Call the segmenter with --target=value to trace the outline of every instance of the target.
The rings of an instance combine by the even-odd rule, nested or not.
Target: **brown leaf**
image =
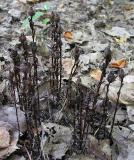
[[[119,69],[123,68],[127,66],[127,62],[126,59],[121,59],[117,60],[113,62],[109,65],[109,67],[114,68],[119,68]]]
[[[71,70],[74,64],[75,60],[74,60],[70,58],[66,58],[62,60],[62,63],[64,71],[69,75],[71,72]]]
[[[95,69],[91,71],[90,74],[91,77],[99,81],[101,77],[102,71],[99,69]]]
[[[10,137],[9,133],[5,127],[0,127],[0,149],[3,148],[5,148],[9,146],[10,141]]]
[[[12,153],[18,149],[17,144],[18,140],[18,136],[19,134],[17,130],[14,130],[12,125],[7,122],[1,121],[0,122],[0,146],[1,144],[0,153],[0,160],[2,160],[9,156]]]
[[[35,3],[40,1],[38,0],[19,0],[20,2],[25,3]]]
[[[134,9],[134,6],[130,4],[126,4],[122,7],[123,9],[123,11],[130,11]]]
[[[69,31],[65,31],[67,32],[63,32],[65,33],[63,34],[65,39],[69,41],[70,40],[72,40],[74,36],[73,37],[73,32]]]

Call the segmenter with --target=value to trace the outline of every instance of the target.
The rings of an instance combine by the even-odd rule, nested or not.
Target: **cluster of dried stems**
[[[63,106],[63,111],[67,108],[73,108],[72,114],[73,116],[73,123],[74,132],[73,136],[74,144],[73,142],[74,147],[81,152],[86,152],[86,141],[89,133],[95,136],[99,139],[111,138],[115,120],[115,116],[118,108],[120,94],[123,83],[124,74],[123,70],[119,70],[119,76],[121,80],[121,84],[118,93],[118,98],[116,103],[116,107],[112,124],[110,134],[107,134],[107,130],[106,128],[108,116],[107,113],[109,102],[108,94],[110,85],[116,78],[114,73],[111,71],[107,77],[108,84],[106,86],[106,92],[105,97],[102,102],[100,107],[103,108],[102,112],[98,113],[97,108],[97,103],[99,99],[100,95],[100,88],[103,82],[104,77],[106,77],[106,71],[109,64],[111,60],[111,55],[110,46],[105,49],[104,54],[104,62],[102,66],[101,65],[102,74],[96,90],[96,91],[86,89],[81,85],[81,81],[80,77],[75,84],[75,93],[74,90],[74,83],[72,83],[72,78],[76,72],[79,64],[79,57],[81,53],[80,47],[76,46],[74,52],[74,58],[75,62],[72,68],[71,73],[68,80],[66,92],[64,99],[66,100],[62,105],[62,89],[65,87],[62,87],[62,43],[61,38],[62,30],[60,22],[60,18],[58,14],[52,12],[51,16],[50,33],[51,38],[52,42],[52,49],[50,53],[50,61],[49,76],[50,86],[49,91],[50,95],[53,95],[53,101],[56,96],[56,102],[57,108]],[[29,22],[31,30],[32,36],[32,41],[29,46],[26,37],[23,32],[19,38],[20,43],[20,47],[22,54],[21,57],[17,49],[9,49],[11,56],[13,64],[13,69],[10,73],[9,79],[14,100],[14,104],[16,109],[16,115],[18,123],[19,119],[17,109],[17,104],[19,104],[21,108],[25,113],[26,120],[27,126],[27,134],[29,139],[28,150],[31,157],[34,157],[35,151],[42,160],[40,148],[40,138],[39,129],[41,122],[40,115],[41,111],[40,108],[40,104],[38,84],[38,73],[37,71],[38,67],[37,50],[37,46],[35,40],[35,29],[33,20],[34,12],[33,8],[30,8],[29,13]],[[53,120],[51,110],[51,107],[49,112],[52,122]],[[19,122],[18,124],[18,129],[20,132]],[[32,149],[37,148],[37,152]]]
[[[29,13],[30,19],[29,17],[29,22],[32,34],[32,41],[29,45],[24,33],[21,34],[19,38],[20,44],[17,48],[13,49],[9,49],[9,50],[13,64],[13,70],[10,71],[9,81],[10,81],[12,93],[14,98],[14,103],[16,110],[16,115],[18,123],[18,129],[20,134],[20,131],[19,120],[17,108],[17,104],[19,104],[21,109],[25,112],[26,123],[27,127],[27,137],[29,140],[28,144],[25,144],[28,149],[31,156],[32,158],[37,152],[41,156],[40,143],[39,127],[41,123],[40,120],[40,109],[39,100],[38,79],[38,75],[37,71],[38,65],[38,61],[36,53],[37,51],[37,46],[35,40],[35,32],[33,18],[34,14],[34,10],[30,7]],[[17,52],[20,52],[21,49],[21,54]],[[35,131],[37,133],[34,133],[34,129]],[[34,150],[35,147],[35,152]]]

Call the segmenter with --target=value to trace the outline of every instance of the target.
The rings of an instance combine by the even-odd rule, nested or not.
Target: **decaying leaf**
[[[55,159],[62,159],[63,156],[65,156],[65,154],[69,148],[71,144],[72,136],[72,132],[70,128],[69,127],[61,126],[63,125],[58,125],[55,123],[46,123],[45,125],[43,122],[41,126],[42,130],[41,147],[41,148],[44,158],[49,155],[50,155]],[[49,136],[46,136],[46,132],[47,134]],[[53,132],[50,131],[54,130],[53,131]]]
[[[109,66],[109,67],[114,68],[120,68],[118,69],[123,68],[127,66],[127,62],[126,59],[118,59],[120,60],[113,61]]]
[[[66,58],[62,60],[62,63],[64,71],[69,75],[71,72],[71,70],[74,64],[75,60],[74,60],[70,58]]]
[[[10,138],[9,131],[4,127],[0,127],[0,149],[3,148],[4,148],[8,147],[10,142]]]
[[[112,154],[110,146],[110,141],[108,140],[103,140],[98,143],[98,141],[94,136],[90,135],[88,136],[89,142],[89,147],[88,149],[89,153],[95,155],[96,159],[105,160],[111,160],[111,154]]]
[[[121,89],[121,93],[119,99],[119,103],[124,104],[128,106],[133,106],[134,104],[134,83],[129,83],[125,80],[124,79],[124,84],[122,88]],[[121,83],[119,79],[116,80],[110,85],[108,94],[109,100],[115,103],[116,103],[118,96],[118,92],[120,87],[120,83]],[[106,87],[104,90],[104,85],[102,85],[101,90],[101,94],[105,93],[106,91]]]
[[[63,32],[65,33],[63,34],[65,39],[69,41],[70,40],[72,40],[74,36],[73,37],[73,32],[69,31],[65,31],[67,32]]]
[[[114,3],[114,1],[112,0],[108,0],[108,4],[111,5],[115,4]]]
[[[123,44],[127,42],[127,37],[118,37],[120,38],[115,38],[116,43],[121,44]]]
[[[1,110],[0,108],[0,121],[3,121],[9,123],[12,127],[13,125],[14,129],[18,128],[18,125],[16,116],[16,112],[15,107],[7,106],[0,106]],[[21,111],[18,107],[18,115],[19,119],[20,131],[23,133],[26,129],[26,124],[25,115],[23,111]]]
[[[4,90],[6,86],[6,80],[3,80],[0,84],[0,92],[1,94]]]
[[[38,0],[19,0],[20,2],[25,3],[35,3],[40,1]]]
[[[131,4],[126,4],[122,7],[123,11],[130,11],[134,9],[134,6]]]
[[[102,71],[99,69],[95,69],[91,71],[90,76],[95,79],[99,81],[101,77]]]
[[[12,125],[7,122],[1,121],[0,122],[0,146],[1,144],[0,149],[0,160],[2,160],[9,156],[12,153],[17,149],[18,149],[17,144],[19,135],[17,130],[14,130]]]

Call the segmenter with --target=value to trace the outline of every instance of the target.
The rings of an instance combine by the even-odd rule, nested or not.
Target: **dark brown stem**
[[[113,130],[115,119],[118,108],[119,100],[121,92],[121,89],[123,85],[123,77],[121,80],[121,84],[118,92],[117,93],[118,98],[117,96],[117,98],[115,110],[113,118],[113,120],[110,133],[109,136],[110,137],[111,137]]]

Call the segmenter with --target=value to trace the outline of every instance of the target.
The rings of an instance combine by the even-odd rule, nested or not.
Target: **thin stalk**
[[[117,98],[115,110],[113,118],[113,120],[110,133],[109,136],[110,137],[111,137],[113,130],[115,119],[118,108],[119,100],[121,92],[121,89],[123,85],[123,77],[121,80],[121,84],[118,92],[117,93],[118,98],[117,96]]]
[[[18,114],[18,110],[16,104],[16,102],[15,89],[13,85],[13,91],[14,103],[16,114],[17,123],[18,127],[19,135],[20,138],[20,130],[19,119],[18,116],[19,118]]]

